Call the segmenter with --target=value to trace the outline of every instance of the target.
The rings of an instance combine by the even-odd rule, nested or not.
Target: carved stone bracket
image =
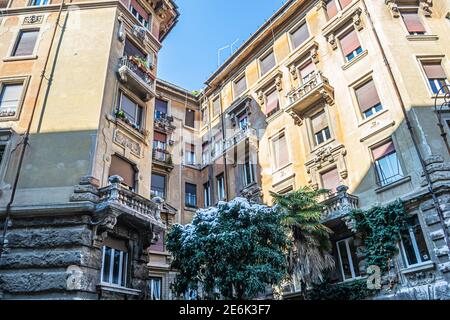
[[[275,85],[278,91],[282,91],[282,75],[278,75],[275,79]]]
[[[316,65],[319,61],[319,56],[318,49],[317,47],[313,47],[311,50],[311,58],[312,60]]]
[[[432,9],[433,1],[431,0],[420,0],[420,7],[426,17],[430,17],[432,16],[432,12],[431,7]]]
[[[398,10],[398,5],[397,5],[395,0],[385,0],[385,3],[390,11],[393,18],[398,18],[400,15],[399,8]]]
[[[259,90],[257,94],[258,98],[259,101],[261,105],[264,105],[265,102],[264,99],[265,101],[264,96],[264,92],[261,88],[261,90]]]
[[[118,18],[119,24],[118,35],[118,39],[121,41],[119,42],[124,42],[126,37],[125,31],[124,28],[123,16],[122,13],[121,13]]]
[[[133,28],[133,33],[142,43],[146,43],[144,42],[148,41],[147,36],[147,30],[143,27],[138,25],[134,25]]]
[[[301,126],[303,123],[303,121],[304,119],[298,115],[295,111],[291,110],[289,111],[288,112],[288,113],[294,120],[295,125]]]
[[[361,19],[361,15],[362,11],[359,7],[355,12],[353,16],[352,15],[353,24],[355,28],[357,31],[361,31],[363,28],[363,24]]]
[[[338,48],[336,38],[334,34],[333,33],[329,35],[327,39],[328,42],[331,46],[333,50],[336,50]]]

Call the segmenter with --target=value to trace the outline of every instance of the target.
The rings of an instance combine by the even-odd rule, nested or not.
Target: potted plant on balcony
[[[116,117],[120,119],[125,120],[126,118],[125,112],[122,110],[117,110],[115,114]]]
[[[148,61],[141,57],[137,56],[130,56],[129,59],[132,63],[136,65],[141,71],[145,73],[149,76],[151,76],[150,67]]]

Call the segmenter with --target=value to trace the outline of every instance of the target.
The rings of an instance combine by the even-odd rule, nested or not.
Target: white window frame
[[[162,295],[163,297],[162,291],[163,283],[163,279],[162,277],[152,276],[150,278],[150,288],[149,292],[150,300],[162,300]],[[153,299],[153,288],[155,280],[157,280],[159,283],[159,291],[160,289],[159,296],[160,294],[159,299]]]
[[[244,164],[243,165],[243,173],[242,171],[243,177],[244,187],[247,186],[248,186],[256,182],[256,177],[254,165],[249,161],[251,160],[246,160]],[[247,181],[247,170],[250,170],[250,180],[252,181]]]
[[[358,33],[358,32],[352,24],[334,36],[338,39],[339,47],[339,48],[343,57],[344,61],[345,64],[350,63],[360,55],[364,53],[365,50],[362,44],[361,39]],[[361,51],[360,53],[357,53],[357,50],[355,50],[351,53],[354,53],[354,57],[350,60],[348,60],[346,55],[344,55],[344,54],[341,43],[341,37],[351,32],[353,31],[355,32],[359,42]]]
[[[445,55],[438,55],[434,56],[419,56],[417,57],[417,61],[419,65],[420,70],[429,92],[433,98],[435,97],[436,93],[434,93],[427,76],[423,65],[425,63],[434,63],[439,62],[444,70],[446,77],[446,82],[449,86],[450,85],[449,74],[446,69],[446,62]]]
[[[48,1],[46,2],[48,3],[42,4],[32,4],[37,0],[30,0],[28,4],[28,6],[33,6],[38,7],[43,6],[50,5],[52,1],[50,0],[38,0],[42,2]]]
[[[241,74],[234,80],[233,80],[232,84],[233,90],[233,94],[234,100],[241,96],[247,91],[248,87],[248,83],[245,72]],[[245,79],[246,88],[243,92],[238,95],[236,92],[236,86],[238,82],[242,80],[243,79]]]
[[[284,168],[288,166],[292,163],[291,153],[289,150],[290,148],[288,147],[290,144],[286,130],[282,130],[273,136],[269,139],[270,145],[271,158],[273,159],[272,166],[272,171],[275,172]],[[282,166],[281,167],[277,158],[276,159],[277,153],[274,151],[276,150],[275,145],[279,140],[282,136],[284,134],[286,141],[286,145],[287,147],[285,151],[288,153],[288,163]]]
[[[207,182],[203,184],[204,200],[204,206],[207,207],[211,206],[212,205],[211,198],[211,187],[210,182]]]
[[[403,6],[399,6],[398,9],[400,16],[400,20],[402,21],[402,25],[405,32],[407,36],[418,36],[429,35],[430,33],[428,28],[420,14],[420,7],[416,6],[411,6],[407,7]],[[416,11],[418,15],[421,23],[425,30],[425,34],[410,34],[408,30],[405,22],[402,16],[402,13],[412,13]]]
[[[411,227],[409,225],[408,227],[408,234],[410,238],[413,248],[417,263],[413,264],[409,263],[404,244],[402,237],[400,237],[400,243],[402,254],[403,259],[405,264],[407,268],[414,266],[420,265],[431,261],[431,256],[430,259],[426,261],[422,261],[422,257],[420,253],[415,235]],[[419,225],[421,229],[421,231],[425,239],[425,237],[422,227],[420,224],[420,219],[419,221]],[[427,250],[429,255],[430,255],[429,251],[427,245]]]
[[[306,20],[306,18],[302,18],[295,26],[288,31],[289,47],[290,45],[291,52],[296,50],[304,46],[304,44],[308,42],[309,39],[311,39],[311,32],[309,26],[309,25]],[[306,40],[297,47],[295,47],[292,39],[293,35],[303,24],[306,24],[309,36]]]
[[[221,174],[216,177],[217,187],[217,193],[218,201],[221,201],[225,199],[226,198],[225,191],[225,178],[224,174]]]
[[[127,287],[127,278],[122,279],[122,274],[128,275],[128,252],[127,252],[109,247],[107,248],[111,249],[111,256],[109,270],[109,279],[106,281],[103,277],[105,268],[104,261],[105,263],[106,246],[104,245],[102,249],[102,258],[101,279],[101,283],[103,284],[115,286],[125,288]],[[113,282],[113,275],[114,263],[115,251],[120,251],[119,266],[119,273],[118,284]],[[124,281],[124,285],[121,285],[123,279]],[[123,269],[125,266],[125,272]]]
[[[272,47],[269,49],[263,54],[261,56],[258,60],[258,64],[259,74],[260,78],[265,76],[269,74],[277,67],[278,63],[277,62],[277,58],[274,50]],[[274,58],[274,66],[268,70],[267,71],[267,72],[263,74],[262,72],[262,68],[261,63],[262,65],[262,60],[266,59],[270,54],[273,54]]]
[[[13,44],[10,48],[8,58],[6,59],[7,61],[12,60],[23,60],[32,59],[36,58],[37,54],[37,52],[41,38],[41,33],[42,35],[41,29],[36,27],[23,27],[17,31],[15,35],[15,40],[11,43]],[[23,55],[19,56],[13,55],[15,52],[19,43],[19,40],[22,33],[27,32],[32,32],[30,31],[35,31],[38,33],[36,37],[36,41],[34,46],[33,51],[30,55]]]
[[[346,281],[350,281],[355,279],[358,278],[354,269],[353,259],[352,256],[349,244],[349,241],[353,239],[353,237],[348,237],[350,238],[343,239],[336,242],[336,247],[338,255],[341,275],[344,282]],[[339,243],[343,243],[341,242],[345,242],[345,246],[350,265],[351,278],[346,279],[345,276],[344,269],[343,271],[342,257],[341,255]]]
[[[146,111],[145,106],[138,102],[136,102],[137,100],[134,94],[130,94],[127,90],[120,88],[119,90],[119,94],[118,109],[115,111],[119,111],[123,110],[122,107],[122,95],[124,95],[135,104],[136,107],[135,112],[135,119],[137,119],[138,111],[140,107],[142,110],[139,128],[144,130],[145,126],[145,115]]]
[[[128,10],[135,19],[145,28],[151,32],[152,30],[152,25],[151,27],[153,17],[151,13],[146,11],[149,16],[149,19],[147,20],[144,19],[137,10],[133,7],[132,6],[131,1],[130,1]],[[140,22],[140,17],[145,23],[146,21],[147,25],[141,21]],[[142,7],[145,11],[145,9],[142,5],[138,3]],[[136,12],[136,14],[134,13],[133,12],[133,8]]]

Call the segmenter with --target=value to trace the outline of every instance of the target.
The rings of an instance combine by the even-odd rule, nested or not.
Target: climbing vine
[[[359,209],[351,211],[350,216],[355,223],[356,230],[362,233],[365,242],[366,266],[374,265],[379,266],[382,271],[388,271],[389,260],[397,253],[397,244],[400,239],[400,233],[407,229],[407,219],[408,215],[402,201],[398,200],[394,203],[383,207],[374,207],[368,210],[361,210]]]

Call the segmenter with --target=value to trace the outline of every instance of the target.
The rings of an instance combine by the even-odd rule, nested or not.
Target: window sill
[[[351,67],[351,66],[355,64],[369,54],[367,49],[365,50],[350,61],[346,62],[342,67],[343,70],[346,70]]]
[[[34,60],[38,59],[38,56],[36,55],[28,55],[26,56],[11,56],[3,59],[3,62],[22,61],[25,60]]]
[[[132,288],[122,287],[117,285],[113,285],[108,283],[101,283],[97,286],[102,290],[109,291],[117,293],[121,293],[124,294],[137,296],[138,295],[141,293],[141,290],[131,289]]]
[[[406,35],[406,39],[409,41],[435,41],[439,39],[440,38],[436,35]]]
[[[117,126],[123,129],[128,133],[132,135],[141,141],[147,144],[145,137],[145,134],[141,133],[138,129],[136,129],[121,119],[117,117],[113,120],[116,124]]]
[[[401,270],[401,273],[404,274],[408,274],[417,272],[430,270],[435,268],[435,263],[432,261],[428,261],[423,263],[413,265],[408,267],[405,269]]]
[[[183,126],[186,130],[187,129],[191,131],[195,131],[196,128],[194,127],[189,126],[185,124],[183,124]]]
[[[281,109],[279,110],[272,115],[266,119],[266,122],[270,122],[279,117],[284,111],[285,110]]]
[[[393,188],[410,181],[411,180],[411,176],[406,176],[396,181],[384,186],[380,187],[379,187],[376,189],[375,190],[376,193],[380,193],[388,190]]]
[[[198,207],[192,207],[184,206],[184,210],[192,212],[196,212],[198,209]]]
[[[381,116],[381,115],[386,113],[390,110],[388,109],[384,109],[380,111],[367,118],[361,120],[361,121],[358,125],[358,127],[364,126],[366,124]]]

